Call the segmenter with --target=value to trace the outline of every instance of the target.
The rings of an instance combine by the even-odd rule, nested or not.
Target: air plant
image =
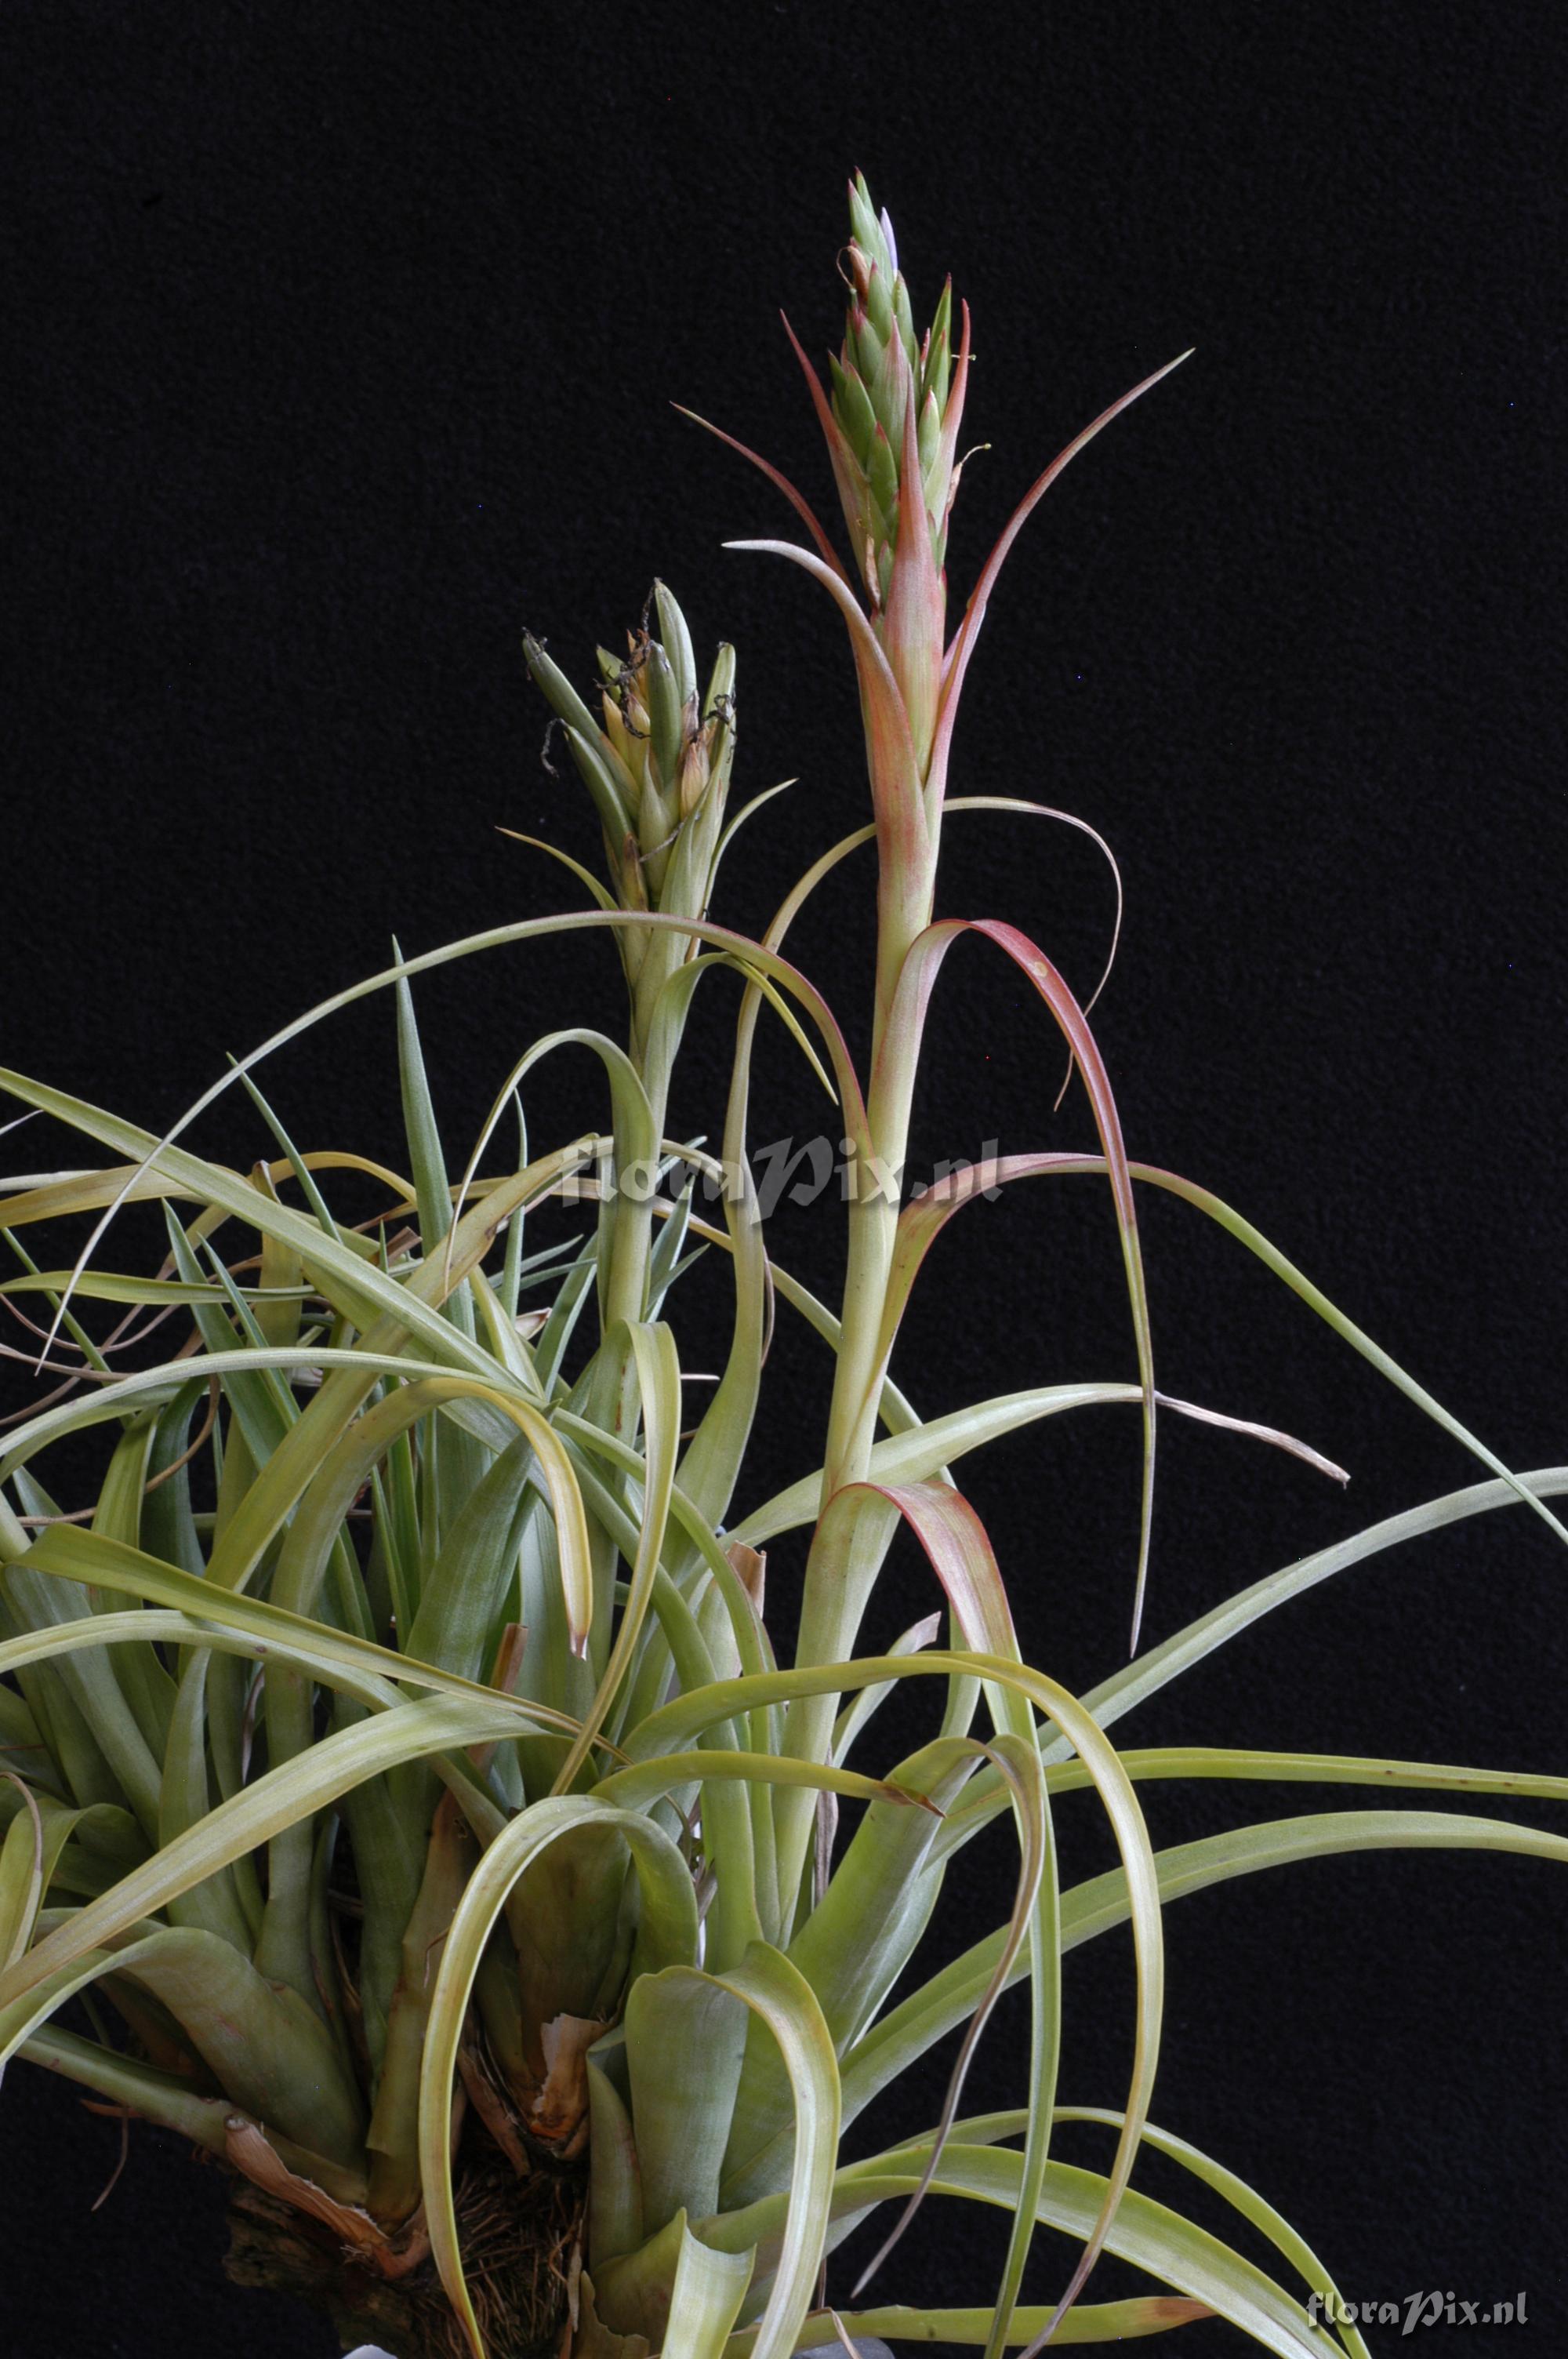
[[[1304,1858],[1383,1846],[1473,1846],[1568,1859],[1568,1841],[1494,1817],[1387,1807],[1390,1787],[1568,1799],[1568,1782],[1411,1762],[1184,1746],[1123,1750],[1108,1733],[1133,1709],[1288,1598],[1410,1536],[1519,1500],[1552,1527],[1568,1469],[1514,1476],[1226,1203],[1129,1153],[1088,1015],[1044,951],[1011,924],[933,916],[946,817],[1036,806],[947,793],[961,694],[989,598],[1014,536],[1063,467],[1165,369],[1110,405],[1026,494],[947,636],[945,559],[968,370],[969,319],[947,288],[920,338],[889,223],[853,185],[845,341],[825,385],[797,345],[844,512],[848,561],[802,495],[762,460],[810,542],[751,541],[813,574],[846,621],[864,721],[872,823],[819,854],[757,940],[712,915],[729,813],[738,733],[730,648],[702,677],[683,614],[665,587],[589,694],[531,637],[526,660],[553,712],[549,760],[576,768],[602,829],[603,876],[560,851],[592,906],[516,921],[395,964],[296,1020],[228,1073],[167,1136],[7,1071],[10,1096],[92,1142],[102,1166],[9,1178],[4,1224],[20,1266],[3,1288],[52,1388],[0,1445],[0,2027],[4,2049],[82,2084],[98,2108],[177,2130],[232,2174],[233,2273],[299,2291],[402,2358],[780,2359],[857,2335],[1004,2350],[1151,2336],[1215,2314],[1286,2359],[1365,2354],[1325,2267],[1261,2194],[1150,2117],[1162,2032],[1162,1908],[1203,1886]],[[1306,1558],[1141,1653],[1159,1414],[1200,1415],[1336,1469],[1291,1439],[1158,1392],[1136,1204],[1153,1187],[1217,1223],[1485,1464],[1489,1478]],[[1024,1178],[1079,1176],[1111,1191],[1136,1374],[1056,1380],[925,1419],[894,1374],[901,1322],[932,1241],[968,1201]],[[1002,1568],[954,1469],[985,1441],[1089,1402],[1140,1408],[1145,1462],[1130,1659],[1081,1697],[1022,1658]],[[947,949],[967,929],[1006,954],[1066,1042],[1094,1126],[1081,1149],[996,1157],[907,1197],[901,1183],[927,1008]],[[507,1071],[474,1149],[456,1170],[438,1138],[414,1004],[417,976],[501,945],[601,932],[617,942],[629,995],[623,1039],[584,1023],[535,1042]],[[848,1159],[846,1280],[835,1312],[769,1255],[747,1145],[762,1023],[823,1080]],[[407,1147],[404,1169],[294,1146],[256,1077],[271,1052],[360,997],[394,995]],[[871,837],[877,866],[871,1052],[863,1072],[785,939],[814,888]],[[1138,1969],[1126,2083],[1088,2107],[1057,2087],[1064,1955],[1127,1922]],[[1377,1788],[1379,1806],[1293,1816],[1157,1853],[1138,1804],[1141,1781],[1190,1777]],[[802,1317],[826,1346],[819,1462],[762,1501],[746,1475],[773,1319]],[[998,2206],[1011,2223],[1000,2279],[936,2311],[897,2302],[892,2249],[926,2196]],[[718,1157],[667,1135],[669,1090],[694,993],[711,975],[739,991],[735,1052]],[[999,1818],[1016,1833],[1016,1897],[1004,1923],[924,1978],[920,1948],[951,1861]],[[687,1270],[707,1250],[729,1269],[730,1343],[707,1406],[687,1431],[678,1316]],[[566,1044],[599,1059],[604,1128],[539,1148],[518,1121],[542,1060]],[[928,1558],[939,1609],[884,1652],[860,1651],[867,1605],[901,1526]],[[1029,1993],[1016,2109],[963,2118],[965,2067],[1005,1989]],[[1270,2269],[1132,2184],[1145,2146],[1174,2160],[1273,2248]],[[957,2062],[932,2086],[927,2133],[882,2149],[853,2134],[860,2114],[958,2032]],[[1083,1790],[1109,1821],[1120,1864],[1064,1889],[1052,1832],[1058,1799]],[[232,1086],[248,1092],[265,1155],[235,1171],[181,1143],[191,1120]],[[877,1706],[906,1680],[937,1681],[935,1733],[902,1760],[874,1756]],[[108,1268],[105,1242],[129,1203],[162,1217],[168,1246],[153,1276]],[[103,1455],[92,1507],[58,1506],[48,1453]],[[1108,2302],[1085,2299],[1102,2250],[1132,2264],[1150,2289]],[[27,1233],[91,1220],[73,1266],[40,1266]],[[1058,2158],[1059,2124],[1098,2124],[1108,2143],[1098,2172]],[[853,2282],[830,2256],[873,2215],[882,2244]],[[1054,2298],[1022,2299],[1031,2256]]]

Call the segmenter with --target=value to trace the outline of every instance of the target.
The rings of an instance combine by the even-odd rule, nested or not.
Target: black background
[[[45,5],[6,12],[20,201],[9,208],[8,875],[0,943],[5,1060],[160,1126],[243,1047],[406,948],[574,902],[570,880],[492,830],[546,831],[595,858],[584,799],[546,777],[517,635],[525,621],[579,678],[666,577],[698,640],[739,647],[740,795],[799,776],[734,850],[717,913],[755,929],[800,867],[863,816],[856,697],[838,617],[810,582],[720,541],[791,528],[775,494],[666,406],[683,400],[767,451],[830,512],[832,486],[776,308],[816,355],[838,339],[843,175],[859,164],[892,212],[922,320],[949,267],[977,321],[968,470],[949,553],[956,609],[1013,499],[1054,450],[1126,385],[1190,344],[1196,356],[1074,465],[1021,542],[971,671],[952,788],[1034,795],[1092,821],[1119,850],[1130,904],[1121,957],[1098,1020],[1132,1152],[1199,1178],[1238,1205],[1511,1463],[1554,1464],[1564,1451],[1563,778],[1551,431],[1561,334],[1556,11],[1530,5],[753,10]],[[1561,1870],[1535,1861],[1428,1853],[1330,1862],[1204,1894],[1171,1912],[1168,2030],[1154,2117],[1240,2169],[1302,2226],[1353,2297],[1529,2294],[1535,2336],[1472,2328],[1454,2349],[1559,2348],[1566,2330]],[[1129,1724],[1129,1740],[1297,1745],[1564,1771],[1563,1560],[1547,1532],[1511,1513],[1367,1566],[1277,1615]],[[1167,1390],[1292,1429],[1351,1468],[1347,1495],[1272,1451],[1166,1420],[1148,1631],[1155,1639],[1275,1564],[1472,1476],[1467,1460],[1196,1214],[1162,1198],[1145,1209],[1159,1373]],[[118,2134],[25,2064],[0,2099],[11,2352],[327,2354],[318,2321],[222,2282],[221,2184],[141,2127],[114,2195],[91,2217]],[[1044,1378],[1130,1373],[1113,1228],[1094,1182],[1064,1181],[967,1214],[932,1256],[899,1371],[928,1410]],[[1124,1651],[1136,1520],[1137,1421],[1116,1410],[1044,1427],[969,1464],[1033,1661],[1082,1689]],[[955,952],[935,1005],[917,1153],[1088,1144],[1082,1096],[1051,1117],[1060,1052],[1007,966],[972,944]],[[468,964],[420,994],[428,1056],[455,1159],[520,1047],[556,1022],[617,1018],[614,962],[603,942]],[[1112,903],[1093,849],[1058,828],[970,817],[951,825],[941,907],[1023,923],[1083,989],[1097,973]],[[269,1089],[297,1137],[396,1155],[396,1086],[384,1001],[280,1059]],[[1118,2103],[1131,1985],[1123,1935],[1070,1962],[1064,2098]],[[860,1039],[869,870],[849,864],[799,924],[796,951]],[[815,1462],[824,1355],[781,1330],[752,1498]],[[981,2299],[990,2251],[968,2221],[931,2206],[886,2294]],[[1157,1842],[1313,1806],[1301,1788],[1147,1789]],[[729,1011],[720,983],[695,1027],[679,1125],[716,1131]],[[816,1129],[820,1101],[775,1028],[755,1136]],[[1010,1879],[1001,1845],[951,1882],[947,1946],[996,1919]],[[596,1119],[592,1074],[560,1060],[530,1101],[538,1140]],[[837,1235],[824,1207],[782,1219],[778,1254],[830,1289]],[[1006,2103],[1021,2064],[1014,2013],[981,2058],[978,2098]],[[1061,1810],[1066,1873],[1106,1864],[1084,1802]],[[222,1108],[196,1134],[211,1153],[255,1154],[254,1127]],[[919,1565],[902,1560],[879,1635],[928,1604]],[[692,1280],[698,1367],[722,1299]],[[1243,2347],[1208,2324],[1182,2335],[1192,2359]],[[914,2126],[935,2114],[935,2083],[882,2117]],[[796,1559],[781,1548],[771,1582],[784,1617]]]

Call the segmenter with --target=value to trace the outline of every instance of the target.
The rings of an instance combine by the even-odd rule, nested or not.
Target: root
[[[476,2157],[457,2185],[456,2208],[466,2281],[492,2359],[557,2359],[567,2324],[570,2279],[582,2222],[585,2190],[579,2174],[537,2171],[524,2180],[492,2147]],[[224,2266],[232,2282],[285,2291],[327,2312],[348,2348],[365,2340],[382,2344],[400,2359],[470,2359],[468,2343],[428,2258],[401,2278],[389,2280],[336,2239],[325,2225],[242,2180],[230,2203],[231,2246]]]

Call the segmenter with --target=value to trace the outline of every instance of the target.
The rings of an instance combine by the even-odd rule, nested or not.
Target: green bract
[[[968,313],[956,375],[951,342],[952,288],[946,283],[931,325],[917,347],[906,285],[898,269],[892,223],[873,212],[862,177],[850,187],[851,240],[845,253],[850,278],[850,299],[841,355],[830,364],[832,414],[842,438],[832,445],[845,516],[873,607],[886,603],[907,482],[917,488],[938,570],[943,563],[947,519],[960,473],[955,456],[968,374]],[[906,428],[912,418],[919,463],[913,480],[901,468]]]
[[[603,878],[560,853],[593,906],[509,924],[391,967],[289,1024],[163,1137],[14,1072],[0,1084],[88,1142],[100,1165],[5,1181],[6,1293],[36,1318],[50,1390],[0,1439],[0,2046],[191,2138],[233,2173],[238,2268],[309,2297],[402,2358],[784,2359],[853,2333],[1007,2350],[1148,2337],[1216,2313],[1284,2359],[1357,2359],[1359,2335],[1322,2322],[1333,2279],[1264,2197],[1150,2117],[1162,2033],[1162,1910],[1217,1880],[1358,1848],[1451,1845],[1568,1860],[1568,1841],[1499,1819],[1388,1807],[1390,1788],[1568,1799],[1568,1783],[1422,1762],[1112,1743],[1121,1716],[1290,1595],[1420,1531],[1520,1500],[1554,1528],[1568,1469],[1514,1476],[1225,1203],[1125,1152],[1112,1081],[1085,1011],[1044,951],[1010,924],[932,922],[946,814],[1042,813],[1033,804],[946,794],[965,673],[1002,559],[1031,507],[1128,395],[1068,447],[1022,501],[947,640],[943,562],[969,345],[946,290],[918,344],[890,224],[852,188],[849,326],[827,392],[806,364],[850,535],[851,564],[776,470],[814,545],[766,543],[812,572],[840,607],[861,690],[872,821],[818,857],[756,940],[713,913],[736,744],[733,651],[700,675],[683,614],[665,586],[589,700],[532,636],[526,657],[603,832]],[[1339,1472],[1288,1437],[1159,1392],[1137,1214],[1151,1186],[1218,1223],[1488,1467],[1493,1478],[1303,1560],[1140,1657],[1158,1413],[1203,1417]],[[1119,1223],[1130,1364],[1099,1379],[1075,1373],[925,1419],[901,1386],[899,1329],[930,1243],[973,1195],[1030,1177],[1108,1186]],[[959,1479],[966,1453],[1025,1423],[1110,1400],[1141,1410],[1145,1467],[1130,1662],[1082,1699],[1021,1658],[1002,1567]],[[1070,1048],[1094,1130],[1077,1152],[1015,1155],[899,1195],[926,1011],[948,947],[966,929],[1005,955]],[[623,1038],[589,1019],[521,1049],[460,1169],[438,1136],[412,990],[420,973],[505,944],[611,932],[630,999]],[[763,1003],[817,1068],[849,1166],[844,1299],[829,1310],[766,1253],[746,1133]],[[353,1000],[392,993],[406,1128],[405,1169],[294,1146],[256,1078],[270,1052]],[[784,944],[800,907],[838,862],[874,837],[878,863],[872,1041],[865,1071]],[[1138,1970],[1122,2088],[1058,2089],[1063,1956],[1127,1921]],[[933,2315],[897,2302],[897,2236],[926,2192],[1000,2207],[1012,2221],[1000,2281]],[[1137,1799],[1141,1781],[1178,1777],[1375,1788],[1378,1804],[1271,1821],[1155,1854]],[[803,1316],[827,1346],[818,1456],[773,1498],[746,1472],[773,1318]],[[715,972],[739,999],[734,1067],[709,1155],[667,1136],[670,1082],[696,985]],[[1010,1916],[935,1974],[920,1949],[954,1856],[1005,1813],[1019,1857]],[[1022,1981],[1030,1999],[1016,2111],[962,2118],[963,2071],[1002,1993]],[[880,2153],[851,2136],[861,2110],[961,2026],[959,2059],[921,2137]],[[883,1653],[862,1643],[865,1611],[901,1524],[928,1558],[943,1607]],[[710,1392],[683,1390],[681,1279],[709,1248],[728,1273],[730,1342]],[[602,1130],[539,1146],[540,1062],[563,1044],[591,1050],[604,1078]],[[1271,2249],[1266,2267],[1130,2184],[1144,2144],[1179,2163]],[[193,1115],[237,1080],[249,1092],[267,1159],[237,1173],[179,1143]],[[1119,1864],[1063,1889],[1053,1812],[1086,1788],[1109,1824]],[[937,1734],[902,1761],[877,1751],[877,1705],[904,1680],[939,1682]],[[115,1215],[135,1201],[166,1221],[168,1254],[145,1275],[114,1266]],[[103,1475],[87,1509],[56,1504],[50,1452],[95,1448]],[[70,1219],[92,1224],[73,1268],[38,1266],[27,1233]],[[1098,2305],[1083,2297],[1102,2249],[1139,2269],[1145,2292]],[[883,2241],[859,2284],[828,2263],[841,2238],[874,2212]],[[766,1609],[766,1545],[800,1610],[783,1659]],[[1025,2258],[1045,2231],[1060,2298],[1020,2306]],[[1103,2172],[1059,2158],[1058,2122],[1098,2125]],[[92,2038],[54,2021],[76,1994],[92,1994]],[[504,1151],[525,1094],[535,1144]]]

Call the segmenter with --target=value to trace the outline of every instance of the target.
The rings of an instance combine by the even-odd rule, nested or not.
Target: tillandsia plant
[[[1215,2315],[1286,2359],[1364,2358],[1325,2267],[1263,2196],[1150,2114],[1162,2034],[1162,1908],[1206,1885],[1311,1857],[1386,1846],[1476,1846],[1568,1861],[1568,1840],[1492,1815],[1389,1807],[1390,1788],[1568,1799],[1568,1781],[1417,1762],[1113,1742],[1131,1710],[1284,1601],[1401,1539],[1519,1500],[1553,1527],[1568,1468],[1515,1476],[1238,1215],[1198,1185],[1130,1158],[1088,1016],[1044,951],[1010,924],[934,917],[940,839],[949,813],[1036,814],[1033,803],[947,794],[963,683],[1008,547],[1057,473],[1152,377],[1074,440],[1022,501],[948,637],[944,564],[968,368],[969,321],[946,289],[919,338],[890,225],[853,186],[846,336],[825,385],[801,354],[843,508],[849,558],[782,475],[810,545],[759,541],[816,577],[847,623],[864,722],[871,822],[816,857],[757,940],[712,915],[737,747],[733,653],[704,672],[665,588],[588,692],[529,638],[557,774],[575,766],[603,831],[602,876],[561,852],[592,906],[514,922],[395,965],[305,1015],[242,1062],[166,1136],[8,1071],[10,1096],[91,1142],[100,1165],[11,1176],[2,1223],[18,1266],[2,1290],[50,1388],[0,1441],[0,2027],[4,2049],[81,2084],[97,2108],[178,2131],[232,2175],[233,2274],[299,2291],[403,2359],[779,2359],[860,2336],[1004,2351],[1152,2336]],[[1222,1227],[1485,1464],[1488,1478],[1304,1559],[1141,1652],[1159,1414],[1204,1415],[1255,1441],[1303,1445],[1157,1392],[1136,1206],[1153,1188]],[[933,1240],[974,1197],[1034,1176],[1109,1187],[1134,1348],[1117,1380],[1055,1379],[928,1419],[899,1382],[900,1324]],[[1130,1659],[1080,1697],[1022,1658],[1002,1569],[954,1470],[988,1440],[1103,1401],[1141,1410],[1145,1465]],[[1093,1122],[1080,1150],[997,1156],[907,1195],[901,1185],[926,1013],[947,948],[968,929],[1006,955],[1066,1041]],[[438,1134],[412,996],[418,974],[499,946],[610,932],[630,1002],[622,1039],[587,1023],[534,1042],[505,1073],[473,1151],[451,1164]],[[844,1297],[829,1310],[770,1256],[748,1154],[748,1103],[762,1025],[822,1078],[849,1174]],[[354,999],[394,996],[408,1151],[401,1170],[343,1149],[297,1150],[256,1078],[265,1057]],[[873,838],[877,877],[869,1063],[858,1071],[832,1012],[784,950],[793,920],[825,875]],[[1128,1922],[1137,1985],[1124,2084],[1090,2093],[1057,2088],[1064,1957]],[[1138,1803],[1140,1782],[1192,1777],[1375,1789],[1376,1807],[1315,1811],[1155,1852]],[[746,1476],[773,1321],[803,1318],[826,1346],[820,1461],[763,1500]],[[938,2310],[899,2303],[893,2246],[924,2196],[997,2207],[1010,2223],[1000,2274]],[[694,993],[709,974],[739,992],[734,1058],[717,1156],[668,1136],[669,1089]],[[1005,1919],[933,1974],[920,1958],[949,1863],[999,1818],[1016,1832],[1016,1896]],[[686,1271],[705,1252],[728,1271],[730,1346],[689,1430],[679,1337]],[[884,1652],[860,1651],[866,1607],[901,1525],[930,1560],[937,1610]],[[538,1145],[535,1068],[567,1044],[597,1057],[606,1083],[602,1130]],[[964,2071],[1001,1993],[1029,1995],[1014,2109],[964,2118]],[[857,2118],[955,2033],[957,2060],[931,2089],[926,2132],[879,2150]],[[250,1093],[261,1159],[234,1170],[181,1143],[191,1119],[232,1086]],[[1075,1792],[1108,1820],[1120,1864],[1063,1889],[1052,1819]],[[1145,2147],[1182,2166],[1271,2267],[1133,2184]],[[878,1704],[906,1680],[933,1681],[934,1734],[902,1760],[876,1755]],[[150,1276],[116,1269],[107,1242],[124,1206],[167,1228]],[[92,1504],[58,1505],[57,1447],[102,1453]],[[1133,2266],[1144,2292],[1087,2299],[1102,2251]],[[882,2241],[854,2277],[831,2256],[873,2217]],[[1064,2123],[1104,2139],[1097,2169],[1060,2158]]]

